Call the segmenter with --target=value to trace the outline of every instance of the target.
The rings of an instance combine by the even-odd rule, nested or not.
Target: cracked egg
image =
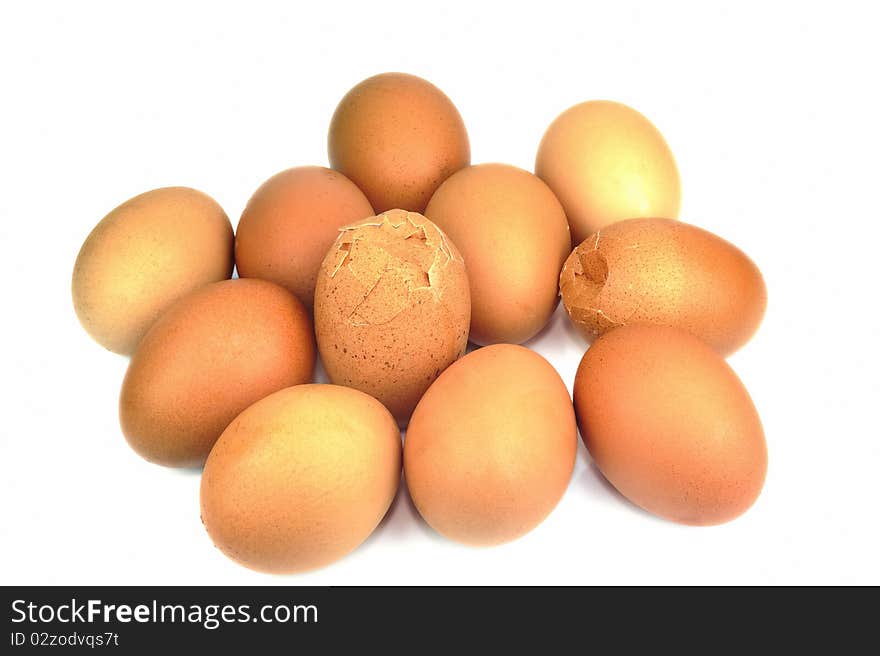
[[[757,330],[766,309],[767,293],[762,275],[751,259],[734,245],[707,231],[675,220],[653,218],[629,220],[613,224],[591,235],[572,252],[564,264],[559,281],[563,304],[573,323],[589,342],[616,327],[631,324],[648,324],[681,328],[699,337],[723,355],[728,355],[746,343]]]
[[[317,345],[330,382],[351,387],[372,395],[384,404],[401,424],[405,424],[422,395],[439,374],[463,354],[467,343],[471,307],[468,281],[462,256],[443,232],[421,214],[400,210],[393,210],[343,227],[322,264],[318,276],[314,302]]]

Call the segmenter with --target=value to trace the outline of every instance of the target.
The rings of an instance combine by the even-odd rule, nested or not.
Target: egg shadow
[[[315,365],[312,374],[311,382],[318,384],[326,384],[330,383],[329,377],[324,366],[323,361],[316,349]]]
[[[560,302],[559,308],[553,317],[552,323],[560,323],[565,334],[573,342],[583,347],[582,350],[586,351],[592,343],[593,339],[587,339],[584,335],[575,325]]]
[[[578,331],[561,302],[557,299],[557,304],[547,321],[538,332],[520,344],[525,347],[536,351],[535,345],[546,340],[548,335],[561,334],[568,340],[580,347],[580,351],[586,351],[592,341],[584,339],[583,334]],[[466,355],[484,346],[469,340],[467,344]]]
[[[401,539],[413,534],[419,534],[439,542],[443,538],[427,524],[421,516],[410,495],[407,488],[404,475],[402,473],[398,490],[388,510],[368,541],[375,540],[377,535],[389,536],[393,539]]]
[[[171,471],[183,477],[199,477],[203,474],[204,466],[199,464],[198,466],[180,467],[166,467]]]
[[[576,484],[583,490],[587,491],[591,498],[603,498],[615,505],[626,508],[629,512],[642,517],[646,517],[658,522],[663,522],[659,518],[627,499],[614,485],[609,482],[595,463],[581,440],[579,451],[579,457],[583,458],[584,466],[576,480]]]

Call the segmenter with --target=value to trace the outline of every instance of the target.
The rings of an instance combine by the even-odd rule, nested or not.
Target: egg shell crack
[[[350,240],[341,239],[336,250],[339,258],[329,275],[334,278],[343,267],[347,268],[357,280],[365,284],[367,288],[362,298],[352,309],[347,318],[350,325],[359,327],[389,323],[412,305],[412,295],[422,290],[429,290],[437,300],[442,296],[442,291],[436,284],[437,270],[455,258],[444,233],[438,229],[438,238],[435,242],[429,235],[424,225],[414,222],[410,213],[401,211],[393,217],[386,213],[381,214],[381,221],[361,222],[340,228],[340,234],[353,233]],[[371,243],[370,247],[385,259],[384,267],[377,273],[367,270],[361,271],[352,266],[358,245],[366,239],[363,235],[356,235],[356,231],[365,227],[374,227],[389,232],[402,235],[404,242],[415,238],[429,248],[433,248],[433,258],[430,266],[426,268],[412,253],[395,253],[378,243]],[[383,313],[381,318],[366,318],[362,312],[389,276],[398,276],[398,281],[407,291],[406,296],[398,298],[391,308],[391,313]]]

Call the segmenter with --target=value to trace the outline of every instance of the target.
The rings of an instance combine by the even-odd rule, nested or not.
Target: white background
[[[880,431],[878,427],[878,259],[880,171],[877,23],[871,3],[761,3],[709,8],[700,3],[548,2],[529,3],[407,2],[241,4],[236,10],[213,3],[4,3],[0,13],[0,227],[2,275],[0,362],[0,584],[319,584],[880,583]],[[198,475],[148,465],[128,448],[117,427],[116,402],[127,361],[90,341],[73,314],[69,288],[73,262],[82,241],[96,222],[118,203],[142,191],[166,185],[191,185],[216,197],[235,223],[251,192],[269,175],[293,165],[326,164],[325,132],[338,99],[360,79],[392,69],[416,73],[439,85],[457,104],[469,129],[474,162],[501,161],[531,169],[539,138],[554,116],[576,102],[600,97],[623,101],[646,113],[665,134],[677,158],[683,181],[683,217],[742,246],[762,268],[769,288],[769,309],[761,331],[730,361],[750,391],[764,421],[771,456],[764,494],[745,516],[715,528],[687,528],[646,515],[614,492],[592,467],[582,446],[568,492],[547,522],[517,542],[491,549],[464,548],[439,537],[421,522],[403,491],[377,532],[354,555],[307,576],[274,577],[243,570],[215,550],[199,522]],[[558,311],[548,329],[529,345],[550,359],[570,387],[584,347]]]

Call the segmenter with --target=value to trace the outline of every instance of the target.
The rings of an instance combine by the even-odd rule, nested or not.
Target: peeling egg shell
[[[160,315],[179,298],[203,285],[229,278],[233,270],[233,232],[229,219],[217,202],[202,192],[187,187],[170,187],[152,190],[132,198],[117,207],[104,217],[88,236],[77,257],[72,278],[72,294],[75,311],[82,325],[92,338],[107,349],[122,354],[131,354],[143,336]]]
[[[554,509],[569,484],[576,456],[577,432],[574,411],[566,386],[552,366],[541,355],[521,346],[503,344],[484,347],[470,353],[444,371],[425,394],[413,414],[404,443],[405,480],[413,500],[423,518],[438,532],[458,542],[474,545],[493,545],[513,540],[532,530]]]
[[[573,251],[563,266],[559,281],[563,304],[575,326],[589,340],[619,326],[640,323],[680,327],[701,338],[724,356],[734,352],[750,339],[761,323],[767,305],[767,290],[760,271],[747,255],[732,244],[705,230],[673,219],[632,219],[615,223],[590,236]]]
[[[583,356],[574,382],[574,402],[579,427],[586,447],[606,479],[629,500],[652,513],[677,522],[696,525],[725,523],[749,509],[761,492],[767,469],[767,450],[760,418],[744,385],[722,357],[696,337],[676,328],[642,325],[620,327],[599,338]]]
[[[571,228],[573,244],[578,244],[590,234],[617,221],[633,218],[656,216],[677,219],[680,208],[681,186],[678,169],[671,151],[663,136],[645,116],[624,104],[610,101],[589,101],[571,107],[555,119],[544,135],[537,152],[535,172],[555,193],[564,207]]]
[[[384,73],[364,80],[349,91],[340,102],[332,118],[328,136],[328,153],[331,167],[344,173],[365,193],[377,213],[397,208],[422,213],[434,190],[450,175],[470,163],[470,147],[467,133],[460,114],[449,98],[436,86],[417,76],[400,73]]]
[[[545,326],[557,304],[559,271],[571,250],[569,228],[562,206],[544,182],[529,172],[505,164],[482,164],[462,169],[445,181],[432,197],[424,214],[447,234],[461,251],[468,271],[472,302],[470,340],[476,344],[521,343],[531,338]]]
[[[467,275],[461,255],[441,230],[420,214],[394,210],[344,227],[324,260],[317,281],[315,299],[315,328],[320,355],[331,383],[353,387],[374,396],[390,410],[397,420],[404,424],[424,392],[442,371],[463,354],[466,347],[470,317],[470,300]]]
[[[201,466],[214,443],[232,419],[252,403],[276,390],[311,381],[315,359],[315,348],[310,319],[302,304],[288,291],[270,282],[253,279],[234,279],[205,286],[175,303],[150,329],[129,364],[120,395],[120,422],[124,435],[133,449],[148,461],[168,466]]]
[[[394,419],[376,399],[352,389],[328,384],[295,386],[273,393],[244,410],[222,434],[208,457],[200,484],[201,517],[208,534],[222,552],[240,564],[259,571],[275,573],[292,573],[319,568],[348,554],[371,534],[387,511],[398,489],[401,471],[401,437]]]
[[[277,283],[291,291],[310,311],[313,304],[315,283],[321,261],[337,236],[340,227],[375,214],[365,195],[343,174],[323,167],[306,166],[288,169],[275,175],[262,184],[249,200],[238,224],[235,240],[235,256],[239,276],[243,278],[255,277]]]

